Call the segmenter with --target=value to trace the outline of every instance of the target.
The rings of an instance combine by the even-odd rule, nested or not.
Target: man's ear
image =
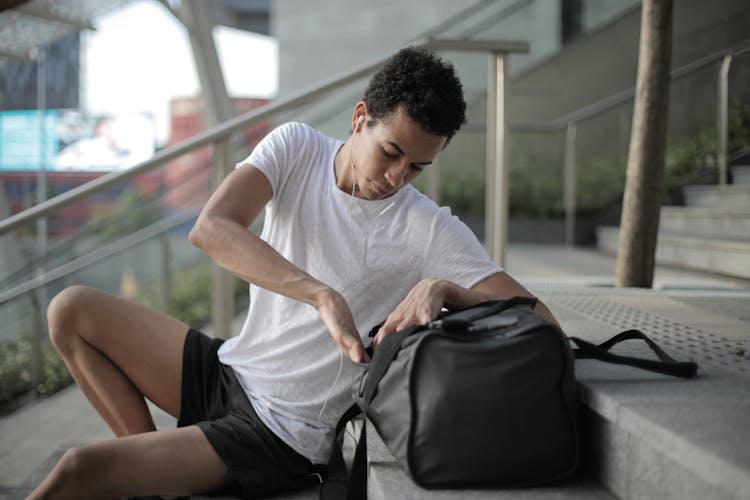
[[[352,132],[360,132],[363,125],[366,124],[368,109],[366,103],[363,101],[359,101],[355,106],[352,118]]]

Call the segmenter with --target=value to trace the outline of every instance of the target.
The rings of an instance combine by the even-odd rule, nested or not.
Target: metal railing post
[[[40,287],[30,293],[32,309],[31,322],[32,320],[30,343],[30,379],[33,391],[37,391],[42,381],[43,360],[42,347],[42,342],[44,326],[43,316],[44,312],[40,298]]]
[[[491,52],[488,57],[486,117],[486,145],[485,200],[485,244],[488,254],[494,258],[495,253],[495,231],[496,227],[495,210],[495,189],[496,185],[495,178],[495,153],[497,85],[497,55]]]
[[[161,282],[162,304],[163,312],[170,315],[171,305],[171,250],[169,240],[169,233],[165,232],[159,237],[160,241],[161,257]]]
[[[722,61],[719,72],[718,113],[718,155],[719,177],[719,186],[726,186],[728,178],[728,149],[729,107],[729,72],[733,55],[730,53],[725,55]]]
[[[565,222],[565,245],[570,246],[575,246],[575,228],[576,206],[576,153],[575,149],[576,145],[577,125],[575,122],[570,122],[566,128],[565,145],[564,170],[564,180],[563,184],[564,192]]]
[[[37,113],[39,120],[39,169],[37,173],[36,196],[36,203],[41,203],[47,200],[47,139],[46,66],[46,51],[37,47],[34,51],[34,58],[37,63],[37,79],[36,83]],[[38,261],[43,270],[47,260],[48,230],[47,217],[37,219],[37,243]]]
[[[213,265],[212,321],[213,323],[214,337],[225,339],[230,337],[233,312],[233,276],[214,262]],[[218,187],[230,171],[230,137],[214,143],[214,187]]]
[[[509,71],[509,59],[505,53],[496,53],[495,122],[494,147],[494,180],[496,197],[493,202],[495,225],[493,231],[493,259],[501,266],[505,265],[507,245],[509,198],[508,145],[507,110],[507,94]]]

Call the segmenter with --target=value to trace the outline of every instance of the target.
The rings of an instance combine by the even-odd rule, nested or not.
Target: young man
[[[323,470],[337,417],[350,405],[351,364],[343,360],[367,362],[361,337],[386,317],[374,344],[393,331],[432,320],[443,307],[467,307],[489,299],[529,293],[491,261],[466,225],[413,189],[409,183],[430,165],[465,120],[461,86],[452,67],[425,50],[411,48],[400,51],[373,77],[362,101],[355,106],[351,122],[352,132],[346,142],[329,138],[299,122],[282,125],[267,136],[211,196],[189,238],[224,268],[250,283],[250,308],[241,334],[225,342],[204,336],[175,319],[85,287],[66,288],[49,306],[50,335],[81,389],[120,439],[70,450],[30,498],[98,498],[151,494],[180,495],[221,490],[250,498],[301,486]],[[143,397],[178,418],[178,429],[156,431]],[[265,208],[266,214],[261,238],[246,230]],[[539,313],[552,317],[542,304]]]

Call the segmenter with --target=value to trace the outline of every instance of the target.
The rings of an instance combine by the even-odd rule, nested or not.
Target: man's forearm
[[[190,242],[208,254],[219,266],[248,282],[290,298],[304,302],[318,308],[334,290],[297,267],[285,258],[266,242],[237,223],[218,217],[200,219],[190,234]]]
[[[468,308],[487,301],[507,299],[511,297],[503,297],[477,290],[464,288],[448,281],[440,280],[440,285],[443,291],[445,301],[445,306],[449,308],[463,309]],[[534,309],[538,314],[559,327],[559,324],[543,302],[538,301]],[[518,296],[533,296],[525,290],[517,292]]]

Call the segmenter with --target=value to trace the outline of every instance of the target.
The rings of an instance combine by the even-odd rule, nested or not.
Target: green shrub
[[[3,343],[0,347],[0,413],[11,407],[15,401],[29,394],[47,395],[55,392],[71,383],[72,379],[65,363],[53,347],[47,342],[42,342],[42,368],[41,379],[36,387],[32,386],[31,363],[32,348],[30,340],[23,339]]]
[[[154,202],[155,194],[149,194],[145,195],[139,192],[136,187],[125,190],[114,205],[105,209],[98,210],[89,222],[94,231],[94,235],[101,241],[109,241],[130,234],[158,221],[164,214],[163,210]]]
[[[202,328],[210,318],[212,302],[212,262],[205,259],[198,264],[171,272],[171,278],[172,289],[170,314],[194,328]],[[161,298],[161,283],[157,282],[139,294],[136,300],[144,305],[156,309],[162,309]],[[235,278],[233,284],[235,304],[239,307],[248,303],[248,284],[240,279]]]
[[[455,173],[446,173],[441,180],[440,187],[440,201],[442,205],[448,205],[451,209],[453,213],[463,216],[480,216],[484,214],[485,200],[485,185],[484,178],[478,175],[470,175]]]

